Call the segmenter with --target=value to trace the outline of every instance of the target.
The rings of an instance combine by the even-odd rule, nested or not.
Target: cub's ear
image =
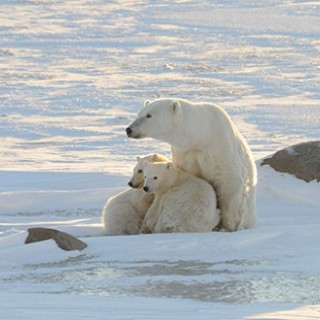
[[[137,156],[136,159],[138,161],[142,159],[140,156]]]
[[[146,107],[152,102],[150,100],[146,100],[144,103],[144,107]]]
[[[143,163],[143,167],[146,168],[149,164],[150,166],[150,162],[146,160],[144,160]]]
[[[166,169],[170,170],[172,167],[172,163],[170,162],[169,161],[166,165]]]
[[[174,100],[172,104],[173,110],[176,114],[177,113],[180,111],[181,107],[180,102],[176,100],[175,101]]]
[[[158,160],[159,159],[157,154],[153,154],[152,159],[155,163],[156,160],[157,162]]]

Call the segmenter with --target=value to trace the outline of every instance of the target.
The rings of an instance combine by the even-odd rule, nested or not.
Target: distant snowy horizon
[[[316,2],[271,0],[251,2],[245,5],[240,1],[197,1],[157,2],[139,1],[135,2],[65,1],[5,1],[0,12],[2,46],[0,51],[1,67],[0,81],[2,82],[0,116],[3,142],[0,147],[0,167],[4,170],[23,171],[104,172],[110,174],[129,174],[135,157],[153,151],[170,154],[169,147],[165,144],[150,140],[141,142],[127,141],[124,130],[147,99],[175,96],[195,101],[207,101],[220,104],[229,114],[247,140],[256,159],[298,142],[319,138],[319,42],[318,33],[320,5]]]

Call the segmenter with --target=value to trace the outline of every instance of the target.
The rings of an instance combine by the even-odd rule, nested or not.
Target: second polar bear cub
[[[129,182],[129,186],[132,187],[108,199],[102,211],[102,221],[106,235],[127,235],[138,234],[140,231],[141,225],[146,213],[150,206],[153,200],[153,194],[147,194],[142,190],[144,183],[143,162],[146,161],[154,162],[159,161],[169,161],[166,157],[156,154],[153,154],[142,157],[137,157],[137,163],[133,170],[133,174]]]
[[[155,194],[155,198],[145,217],[142,226],[141,233],[193,232],[206,232],[211,231],[219,224],[220,218],[220,210],[217,208],[216,195],[214,190],[210,184],[204,180],[175,167],[171,162],[163,163],[151,163],[144,160],[144,191]]]

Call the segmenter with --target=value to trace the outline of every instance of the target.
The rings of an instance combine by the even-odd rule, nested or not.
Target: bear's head
[[[157,193],[168,190],[172,186],[175,176],[173,166],[171,162],[153,163],[147,162],[149,161],[144,161],[144,191],[147,192]]]
[[[161,162],[168,161],[168,159],[164,156],[157,154],[151,154],[143,157],[137,156],[137,163],[133,170],[133,174],[129,182],[129,186],[133,188],[142,188],[144,184],[144,161],[153,162]]]
[[[126,130],[127,135],[129,138],[140,139],[148,137],[157,139],[159,140],[168,141],[168,137],[172,136],[176,125],[177,120],[177,116],[180,111],[181,107],[179,101],[175,99],[159,99],[152,102],[146,101],[143,109],[139,112],[137,118],[129,126]]]

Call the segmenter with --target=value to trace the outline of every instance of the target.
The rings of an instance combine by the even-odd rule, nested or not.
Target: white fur
[[[133,187],[126,190],[108,199],[102,211],[102,221],[106,234],[111,235],[123,235],[138,234],[140,231],[141,225],[146,213],[153,201],[153,194],[146,194],[142,188],[144,183],[143,162],[148,161],[152,162],[159,161],[169,161],[166,157],[155,154],[151,155],[148,155],[144,157],[137,157],[137,163],[133,171],[133,174],[130,180],[129,185]]]
[[[181,170],[169,163],[153,163],[145,162],[145,170],[144,168],[145,178],[144,188],[147,192],[155,194],[155,198],[144,219],[141,231],[143,233],[192,232],[205,232],[212,231],[218,224],[220,220],[219,210],[216,207],[216,195],[211,185],[204,180]]]
[[[147,103],[145,107],[138,113],[138,117],[127,129],[128,137],[137,138],[151,137],[171,144],[173,164],[206,180],[214,187],[217,194],[222,219],[221,228],[231,231],[254,227],[256,221],[255,204],[256,169],[251,152],[246,142],[224,110],[219,106],[208,103],[193,103],[186,100],[166,98]]]

